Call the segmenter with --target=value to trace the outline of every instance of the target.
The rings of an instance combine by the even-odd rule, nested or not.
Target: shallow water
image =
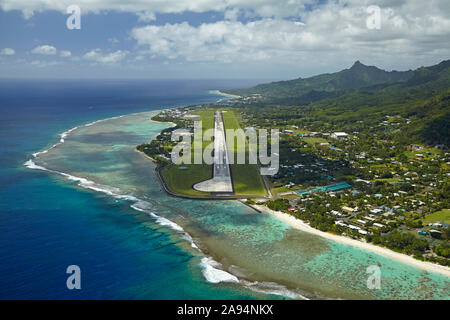
[[[53,175],[72,180],[82,187],[105,193],[120,203],[129,204],[135,209],[144,230],[153,226],[155,222],[171,230],[173,239],[182,250],[199,256],[192,260],[192,270],[197,270],[199,265],[203,271],[205,279],[223,287],[242,285],[265,291],[279,293],[296,298],[352,298],[375,299],[381,298],[394,299],[448,299],[450,295],[450,279],[441,275],[424,272],[418,269],[360,249],[337,243],[292,228],[272,216],[258,213],[236,201],[196,201],[170,197],[162,191],[154,172],[155,165],[141,153],[135,151],[135,146],[150,140],[168,125],[148,121],[154,112],[129,115],[98,122],[78,128],[65,135],[64,142],[37,156],[33,161],[35,165],[51,170]],[[378,264],[381,268],[381,290],[371,290],[366,287],[367,276],[366,267]],[[28,166],[33,168],[33,163],[28,162]],[[193,271],[192,277],[199,276]],[[237,277],[241,282],[236,285]]]

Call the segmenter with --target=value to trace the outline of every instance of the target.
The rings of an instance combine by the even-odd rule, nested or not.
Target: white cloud
[[[34,48],[31,52],[35,54],[50,55],[55,55],[57,51],[58,50],[54,47],[49,45],[42,45]]]
[[[449,2],[433,0],[429,2],[399,0],[394,3],[395,8],[381,7],[381,30],[369,30],[366,25],[368,14],[365,6],[356,1],[351,0],[345,5],[339,1],[329,3],[306,13],[302,17],[301,22],[275,18],[265,18],[245,23],[234,20],[234,12],[228,15],[229,20],[192,26],[185,22],[176,24],[152,25],[134,28],[131,33],[141,47],[147,48],[149,54],[172,59],[183,59],[189,61],[230,62],[263,61],[292,64],[327,64],[331,61],[343,62],[344,66],[358,59],[362,59],[366,62],[389,68],[394,61],[409,65],[415,65],[432,57],[436,59],[448,59],[450,55],[450,10],[444,11],[444,7],[450,9]]]
[[[10,48],[5,48],[0,51],[0,55],[6,55],[10,56],[11,55],[15,55],[15,53],[16,53],[14,49]]]
[[[70,51],[66,50],[64,50],[60,52],[60,56],[63,57],[70,57],[72,55]]]
[[[60,65],[61,63],[62,62],[54,61],[45,61],[35,60],[31,62],[31,65],[36,67],[43,68],[47,67],[52,66]]]
[[[163,0],[132,0],[122,1],[100,0],[77,0],[76,4],[81,8],[82,14],[90,12],[98,13],[104,11],[115,11],[136,13],[145,18],[153,19],[155,13],[181,13],[186,11],[199,12],[205,12],[212,11],[221,12],[238,9],[248,16],[253,15],[263,17],[292,17],[307,14],[310,9],[314,11],[323,7],[336,5],[341,8],[361,6],[366,8],[370,5],[377,5],[383,8],[391,8],[412,14],[412,16],[439,13],[450,16],[450,2],[446,0],[430,0],[426,1],[420,0],[331,0],[318,6],[318,0]],[[66,14],[66,8],[73,4],[73,0],[0,0],[0,8],[5,11],[20,10],[28,17],[35,12],[41,12],[51,10],[56,10]]]
[[[201,12],[215,11],[219,12],[231,9],[241,9],[249,15],[257,15],[265,17],[282,17],[298,15],[305,10],[305,4],[313,4],[315,0],[163,0],[133,0],[121,1],[99,0],[79,0],[75,3],[81,8],[82,13],[92,12],[97,13],[110,10],[114,11],[129,12],[138,14],[142,20],[148,21],[153,19],[155,13],[181,13],[186,11]],[[50,10],[56,10],[65,13],[66,8],[73,3],[73,0],[0,0],[0,8],[6,11],[11,10],[21,10],[25,17],[30,17],[36,12],[40,12]]]
[[[102,63],[111,64],[119,62],[127,56],[129,52],[128,51],[118,50],[114,52],[106,54],[103,54],[101,50],[99,49],[95,49],[86,53],[83,57],[84,59]]]
[[[237,8],[232,8],[234,9],[226,10],[224,13],[224,17],[227,21],[228,20],[236,21],[239,15],[239,9]]]
[[[278,21],[267,19],[245,24],[235,21],[223,21],[207,24],[203,24],[198,27],[193,27],[186,23],[160,26],[148,26],[133,29],[132,34],[139,44],[149,46],[149,53],[173,59],[180,57],[190,61],[211,61],[228,62],[248,60],[263,60],[274,56],[283,51],[296,49],[303,37],[300,28],[291,22],[282,20]]]
[[[134,0],[122,1],[100,0],[78,0],[82,15],[90,12],[97,13],[108,11],[128,12],[136,14],[141,21],[152,22],[158,14],[192,12],[218,12],[223,14],[224,21],[191,25],[187,22],[181,23],[151,25],[133,28],[131,35],[138,43],[136,55],[140,58],[145,50],[148,60],[162,61],[171,60],[214,63],[231,63],[244,67],[254,63],[260,63],[258,71],[279,65],[287,66],[285,70],[299,70],[303,68],[315,68],[315,72],[345,66],[358,59],[362,59],[364,63],[377,65],[386,68],[408,68],[427,63],[431,64],[450,57],[450,0],[330,0],[318,5],[316,0]],[[73,0],[0,0],[0,7],[4,10],[21,10],[25,16],[48,10],[57,10],[63,14]],[[108,54],[96,49],[79,58],[102,63],[114,63],[124,59],[129,52],[120,50]],[[381,30],[369,30],[366,25],[367,14],[366,7],[377,4],[381,9]],[[247,22],[249,17],[254,18],[252,22]]]
[[[148,22],[156,20],[156,16],[154,12],[146,11],[142,12],[138,12],[139,21],[146,22]]]

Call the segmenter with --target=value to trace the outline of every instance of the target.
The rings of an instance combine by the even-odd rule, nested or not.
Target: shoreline
[[[167,122],[152,120],[153,119],[149,119],[150,122],[158,124],[171,124],[173,128],[174,127],[177,125],[173,122],[167,121]],[[163,111],[162,109],[161,111]]]
[[[237,199],[233,199],[259,212],[269,214],[286,223],[296,229],[306,232],[334,241],[362,249],[402,263],[404,263],[422,270],[441,274],[450,278],[450,268],[445,266],[426,261],[422,261],[414,258],[413,257],[402,253],[396,252],[390,249],[347,237],[321,231],[312,227],[304,221],[293,216],[279,211],[274,211],[263,205],[254,205],[243,203]],[[214,90],[223,96],[233,96],[221,92],[218,90]],[[150,120],[151,122],[158,123],[169,123],[167,122],[161,122]],[[153,161],[155,160],[148,157]]]
[[[204,266],[202,265],[208,273],[215,272],[219,274],[219,276],[221,275],[225,276],[230,271],[226,269],[221,270],[220,265],[218,266],[212,266],[205,264]],[[168,227],[178,232],[182,233],[179,228],[179,226],[175,223],[171,224],[172,221],[166,219],[162,217],[158,217],[152,216],[156,218],[154,219],[160,220],[160,224]],[[259,291],[257,288],[252,285],[245,285],[248,283],[243,280],[239,284],[252,290]],[[79,187],[90,189],[90,191],[101,192],[103,192],[109,195],[111,195],[111,193],[92,188],[87,188],[84,184],[84,186],[78,183],[77,184],[81,186]],[[125,199],[130,200],[128,195],[115,195],[120,199]],[[290,297],[289,295],[284,292],[285,287],[283,286],[282,288],[283,292],[281,293],[274,293],[277,294],[281,294],[281,295]],[[204,253],[207,258],[211,256],[214,258],[215,255],[212,254],[207,251]],[[131,207],[136,210],[140,211],[143,210],[135,205],[134,206],[132,205]],[[210,282],[210,280],[204,272],[202,270],[202,272],[206,279],[206,281]],[[233,279],[234,279],[235,275],[234,276],[231,272],[231,276],[226,276]],[[222,282],[226,283],[231,281],[229,281],[225,280],[221,280],[218,282]],[[191,241],[191,245],[195,250],[195,246],[194,248],[195,243]],[[212,263],[216,262],[212,259]],[[279,290],[279,288],[275,288],[275,290]],[[63,175],[67,178],[69,176]],[[290,218],[292,216],[286,215]],[[151,158],[144,154],[146,156],[151,159],[153,158]],[[191,240],[187,239],[190,243]],[[189,232],[185,234],[189,235]],[[80,180],[74,180],[77,181],[82,181]],[[271,293],[269,292],[264,292],[267,293]],[[82,179],[84,178],[80,178],[78,179]],[[137,150],[134,151],[138,152]],[[266,212],[265,210],[262,211]],[[71,180],[70,177],[69,180]]]
[[[142,203],[150,204],[143,198],[137,198],[131,193],[125,192],[110,185],[97,182],[90,177],[76,176],[69,173],[55,170],[34,164],[33,159],[39,157],[37,155],[23,164],[28,168],[40,170],[53,174],[57,174],[70,181],[75,182],[77,187],[96,193],[104,194],[114,199],[127,201],[131,209],[145,213],[155,220],[154,223],[171,230],[182,239],[186,240],[194,252],[199,252],[202,256],[199,266],[202,268],[201,272],[206,282],[215,284],[220,283],[235,283],[240,286],[248,289],[259,294],[281,296],[293,299],[308,300],[308,298],[297,292],[289,290],[285,285],[269,282],[249,281],[241,278],[228,270],[208,249],[200,248],[190,233],[184,229],[185,227],[161,215],[155,213],[151,210],[142,205]],[[118,118],[119,117],[112,117],[99,120],[72,128],[64,132],[65,138],[71,132],[83,126],[89,126],[102,121],[106,121]],[[133,150],[155,163],[155,159],[135,149]],[[48,149],[43,150],[47,153]],[[65,143],[61,142],[58,145]],[[178,244],[178,241],[173,243]],[[166,122],[160,122],[165,124]]]
[[[286,223],[296,229],[316,235],[334,241],[362,249],[412,266],[427,271],[437,273],[450,277],[450,268],[448,267],[425,261],[418,260],[405,254],[396,252],[387,248],[347,237],[333,234],[321,231],[312,227],[303,221],[288,214],[278,211],[274,211],[263,205],[248,205],[255,209],[267,214],[269,214]]]
[[[219,90],[211,90],[210,92],[213,94],[215,94],[230,98],[240,98],[242,97],[238,95],[228,94],[223,92]]]

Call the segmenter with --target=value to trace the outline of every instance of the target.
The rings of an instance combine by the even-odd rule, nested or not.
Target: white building
[[[343,214],[341,212],[334,210],[333,211],[332,209],[331,214],[338,216],[342,216]]]
[[[380,228],[383,228],[385,226],[379,223],[375,223],[372,225]]]
[[[342,209],[348,212],[353,213],[357,212],[358,211],[358,207],[352,208],[353,207],[343,206]]]
[[[331,138],[340,139],[346,139],[348,138],[348,134],[344,132],[335,132],[331,134]]]

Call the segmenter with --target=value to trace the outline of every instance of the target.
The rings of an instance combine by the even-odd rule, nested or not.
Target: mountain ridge
[[[317,87],[305,92],[300,92],[293,88],[277,91],[280,82],[264,85],[269,87],[266,92],[272,91],[274,95],[263,94],[261,98],[240,101],[242,106],[249,103],[262,108],[272,108],[276,113],[276,108],[283,106],[308,110],[310,118],[327,123],[339,123],[340,127],[366,119],[376,119],[381,120],[382,117],[399,115],[405,118],[410,118],[412,124],[398,134],[398,139],[404,141],[423,143],[430,145],[439,144],[450,145],[450,60],[444,60],[437,64],[426,67],[420,67],[412,71],[401,72],[401,74],[384,71],[375,67],[366,66],[358,61],[354,63],[352,67],[333,74],[325,74],[305,79],[306,80],[314,79],[323,85],[325,79],[337,81],[341,78],[348,79],[354,83],[370,74],[370,82],[378,82],[368,86],[361,86],[361,83],[354,85],[361,87],[348,89],[338,89],[326,91]],[[379,82],[383,77],[389,81]],[[289,96],[286,91],[291,90]],[[261,88],[260,85],[253,88]],[[281,86],[285,85],[281,81]]]
[[[333,98],[355,90],[381,84],[390,84],[398,82],[405,82],[411,79],[414,75],[414,71],[410,70],[406,71],[386,71],[374,66],[366,66],[358,60],[349,68],[333,73],[326,73],[306,78],[299,78],[291,80],[280,81],[257,85],[251,88],[243,89],[224,90],[224,92],[242,96],[249,96],[253,94],[260,94],[266,99],[271,101],[286,100],[290,103],[296,100],[301,104],[305,104],[329,98]]]

